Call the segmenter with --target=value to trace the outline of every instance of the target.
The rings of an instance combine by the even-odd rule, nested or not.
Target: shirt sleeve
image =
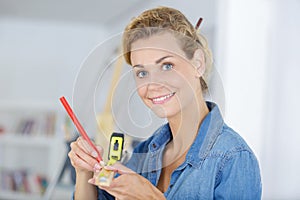
[[[216,185],[214,195],[214,199],[245,199],[254,200],[261,199],[261,194],[262,190],[260,172],[258,162],[255,156],[252,152],[246,151],[241,151],[232,153],[224,158],[217,176]]]

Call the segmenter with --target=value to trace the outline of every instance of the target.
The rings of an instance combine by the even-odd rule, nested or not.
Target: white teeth
[[[175,93],[175,92],[168,95],[162,97],[151,99],[155,102],[158,102],[163,101],[168,98],[169,98],[175,94]]]

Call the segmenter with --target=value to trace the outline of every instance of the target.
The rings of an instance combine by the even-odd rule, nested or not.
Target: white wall
[[[263,139],[262,164],[264,176],[265,188],[265,194],[266,198],[291,199],[300,199],[300,177],[299,173],[300,163],[300,155],[299,157],[300,148],[299,144],[300,140],[299,130],[298,129],[300,108],[299,104],[300,100],[300,94],[299,89],[300,81],[299,77],[300,71],[300,62],[299,51],[300,41],[299,37],[300,33],[300,12],[300,2],[296,0],[291,0],[287,1],[276,1],[276,6],[273,13],[270,32],[268,66],[269,73],[267,87],[266,107],[267,109],[266,118],[268,120],[264,129],[265,134]]]
[[[268,1],[241,1],[239,2],[234,0],[221,3],[219,9],[219,23],[217,27],[218,38],[216,59],[217,65],[221,69],[224,80],[226,107],[225,117],[228,124],[238,131],[247,141],[257,154],[260,152],[261,144],[261,137],[263,117],[262,112],[264,104],[264,100],[265,94],[267,73],[266,68],[267,62],[265,58],[268,52],[267,47],[269,19],[269,14],[272,4]]]
[[[74,79],[82,61],[88,53],[98,42],[102,40],[106,34],[106,30],[99,26],[87,26],[79,24],[68,24],[60,22],[50,21],[28,20],[5,18],[0,18],[0,86],[0,101],[16,101],[20,102],[25,101],[42,101],[49,102],[58,101],[58,97],[64,95],[71,96]]]
[[[299,144],[300,138],[298,129],[300,93],[296,88],[300,85],[300,80],[298,76],[300,72],[299,64],[300,28],[299,17],[300,4],[299,0],[277,1],[259,0],[239,1],[229,0],[225,2],[219,1],[219,6],[217,32],[217,54],[218,64],[223,69],[226,100],[226,121],[245,138],[256,153],[260,162],[263,185],[263,199],[300,199],[300,176],[298,172],[300,165],[299,153],[300,149]]]
[[[35,105],[49,106],[59,109],[63,112],[63,109],[58,99],[62,96],[66,96],[70,103],[73,104],[73,91],[77,75],[80,71],[82,63],[92,49],[107,37],[109,31],[98,24],[89,25],[59,21],[43,20],[36,19],[26,20],[11,17],[9,18],[2,17],[0,20],[0,99],[0,105],[32,105],[34,109]],[[96,133],[96,124],[94,122],[90,124],[86,124],[88,131],[92,133]],[[76,101],[77,106],[75,112],[78,111],[79,118],[83,119],[84,117],[78,108],[80,104]],[[87,93],[81,93],[83,98]]]

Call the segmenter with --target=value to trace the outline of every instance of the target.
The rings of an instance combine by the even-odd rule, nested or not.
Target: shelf
[[[35,172],[39,174],[47,175],[48,185],[43,195],[38,193],[34,193],[30,194],[30,193],[2,190],[0,188],[0,200],[49,200],[52,195],[59,176],[62,169],[65,161],[66,151],[65,146],[61,140],[57,145],[54,145],[53,142],[48,142],[49,144],[47,149],[47,153],[39,150],[32,153],[35,157],[34,158],[38,160],[41,160],[39,155],[44,155],[45,162],[49,164],[41,163],[39,164],[35,162],[30,164],[30,167],[25,167],[21,164],[27,165],[25,164],[29,162],[20,161],[15,155],[13,158],[17,158],[19,161],[18,169],[17,167],[16,170],[25,169],[25,170],[30,169],[29,173]],[[29,146],[24,148],[27,149],[27,153],[29,152],[37,146],[35,142],[35,145]],[[4,158],[6,165],[17,163],[16,161],[12,161]],[[1,169],[7,169],[14,170],[12,165],[9,167],[5,166]],[[30,158],[27,155],[26,158],[32,161],[36,161],[32,158]],[[23,144],[24,140],[21,140],[17,142],[21,142]],[[36,166],[43,168],[41,169],[37,169]],[[45,144],[43,140],[41,144]],[[45,170],[42,174],[41,170]],[[16,148],[14,149],[19,149],[22,147]],[[2,143],[2,137],[0,140]],[[7,145],[11,147],[11,144]],[[0,170],[1,168],[1,162],[0,164]],[[55,141],[57,140],[52,140]],[[37,145],[40,146],[42,145]]]
[[[14,199],[23,200],[38,200],[42,199],[42,195],[38,194],[31,194],[19,192],[7,191],[1,191],[0,195],[0,199],[11,200],[16,200]]]
[[[53,145],[59,143],[57,142],[62,142],[62,139],[58,138],[59,137],[47,136],[35,136],[21,135],[6,133],[2,135],[0,135],[0,144],[5,145],[15,145],[19,146],[44,147],[49,147]]]
[[[3,173],[2,180],[0,175],[0,186],[8,186],[6,187],[0,187],[0,200],[49,200],[52,194],[60,173],[67,157],[67,147],[64,138],[64,131],[62,128],[65,123],[65,114],[59,103],[43,102],[9,102],[0,100],[0,126],[2,129],[2,133],[0,133],[0,169]],[[17,182],[21,179],[30,180],[36,176],[47,178],[48,187],[41,189],[46,191],[42,194],[38,193],[31,193],[21,192],[26,182]],[[14,188],[11,182],[23,184],[18,187]],[[18,172],[22,173],[24,170],[25,174],[18,176]],[[37,191],[28,189],[28,191]]]

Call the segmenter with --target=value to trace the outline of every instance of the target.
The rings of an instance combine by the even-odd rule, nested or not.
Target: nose
[[[163,84],[154,82],[149,82],[147,86],[148,90],[157,91],[163,88]]]
[[[146,77],[142,78],[135,77],[135,82],[136,80],[137,87],[146,87],[148,89],[153,90],[157,90],[161,88],[165,85],[166,79],[166,77],[160,72],[158,72],[154,70],[148,70],[148,75]]]
[[[164,88],[164,81],[166,80],[163,80],[162,76],[157,75],[159,74],[154,73],[152,74],[151,75],[149,81],[147,85],[148,86],[148,90],[158,90],[162,88],[163,86]]]

